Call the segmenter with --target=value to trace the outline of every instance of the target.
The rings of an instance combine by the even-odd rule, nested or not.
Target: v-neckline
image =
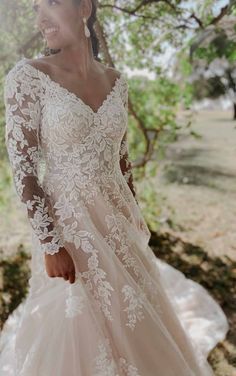
[[[116,89],[123,78],[123,73],[120,73],[120,76],[116,78],[111,90],[110,91],[106,96],[96,111],[93,110],[91,106],[87,104],[77,95],[63,86],[58,82],[54,80],[46,73],[45,73],[32,65],[28,63],[24,64],[28,66],[29,66],[35,71],[45,77],[49,82],[53,84],[68,95],[69,95],[77,101],[91,112],[93,116],[97,116],[102,110],[105,105],[116,91]],[[27,58],[23,58],[23,60],[28,60]]]

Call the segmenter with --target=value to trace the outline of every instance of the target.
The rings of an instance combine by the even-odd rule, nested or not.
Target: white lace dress
[[[124,72],[117,78],[111,91],[96,112],[74,94],[31,65],[27,58],[20,59],[6,76],[4,96],[6,109],[6,144],[13,173],[17,193],[25,205],[32,230],[32,248],[31,273],[28,296],[9,317],[4,326],[0,339],[0,376],[209,376],[214,374],[207,360],[208,353],[219,341],[224,339],[229,328],[227,320],[221,308],[203,287],[187,278],[180,272],[157,258],[149,246],[150,233],[136,201],[132,181],[131,164],[128,157],[127,134],[127,117],[128,84]],[[74,261],[77,280],[72,284],[60,277],[48,277],[44,263],[44,252],[52,254],[59,251],[64,245]]]

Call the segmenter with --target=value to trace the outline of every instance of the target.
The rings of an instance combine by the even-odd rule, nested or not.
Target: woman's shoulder
[[[126,74],[122,71],[119,71],[119,70],[113,67],[102,64],[101,64],[106,72],[109,80],[112,84],[114,87],[114,83],[118,78],[119,82],[119,90],[123,93],[120,95],[126,95],[126,94],[128,91],[128,86],[129,88],[128,81]]]
[[[39,95],[41,91],[41,83],[36,70],[32,70],[29,64],[30,60],[26,58],[22,58],[13,65],[5,76],[4,83],[4,92],[13,95],[15,91],[21,92],[22,95],[27,93],[33,95]]]
[[[23,81],[27,80],[28,77],[33,78],[32,76],[36,77],[35,76],[35,71],[32,71],[29,66],[30,65],[34,66],[35,65],[31,63],[36,59],[30,59],[23,57],[23,58],[17,61],[11,68],[6,75],[5,79],[13,79],[19,81]]]
[[[120,77],[122,73],[120,71],[113,67],[103,64],[99,62],[97,63],[100,64],[101,67],[108,76],[112,78],[111,79],[115,80],[115,79]]]
[[[20,71],[21,71],[25,61],[25,58],[21,58],[23,59],[18,60],[9,70],[5,76],[5,79],[7,79],[11,77],[13,77]]]
[[[40,58],[27,59],[27,64],[28,64],[34,68],[35,68],[36,71],[40,71],[45,74],[47,75],[50,74],[50,62],[47,62],[44,57],[38,57]]]

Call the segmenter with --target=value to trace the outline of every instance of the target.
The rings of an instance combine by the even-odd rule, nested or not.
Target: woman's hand
[[[70,279],[69,280],[70,284],[75,282],[75,268],[74,263],[71,257],[67,251],[64,247],[61,247],[60,251],[57,252],[52,255],[46,253],[44,254],[45,258],[45,264],[47,273],[49,277],[62,277],[66,280]]]

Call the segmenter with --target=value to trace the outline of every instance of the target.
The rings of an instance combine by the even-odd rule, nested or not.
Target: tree
[[[235,42],[236,38],[235,34],[236,28],[236,15],[225,16],[215,28],[207,29],[197,37],[191,47],[191,59],[193,66],[193,72],[190,78],[193,84],[200,80],[201,82],[205,80],[206,84],[206,90],[202,92],[206,96],[215,98],[223,94],[228,94],[232,101],[233,102],[234,114],[233,118],[236,119],[236,46]],[[195,94],[198,95],[199,91]]]
[[[189,45],[189,40],[201,30],[205,29],[210,25],[215,25],[223,19],[227,13],[231,11],[231,4],[222,7],[216,16],[213,11],[215,0],[200,0],[186,7],[186,0],[133,0],[127,3],[122,0],[111,2],[101,0],[98,6],[96,30],[100,43],[100,61],[110,66],[114,66],[122,71],[127,67],[132,70],[137,69],[144,69],[152,74],[153,80],[147,79],[140,74],[128,79],[129,87],[129,130],[128,135],[135,176],[140,177],[154,175],[158,166],[157,159],[157,154],[164,150],[166,143],[177,138],[179,130],[184,127],[191,132],[189,118],[179,121],[176,115],[180,103],[189,106],[191,98],[191,86],[186,82],[179,83],[171,73],[174,68],[175,56],[184,47]],[[29,0],[1,0],[0,5],[1,22],[0,27],[0,90],[2,95],[3,80],[6,73],[19,58],[26,57],[30,58],[39,54],[43,48],[41,34],[34,25],[34,15]],[[5,150],[3,140],[4,114],[1,110],[1,141],[2,150]],[[163,65],[163,58],[167,53],[169,57]]]

